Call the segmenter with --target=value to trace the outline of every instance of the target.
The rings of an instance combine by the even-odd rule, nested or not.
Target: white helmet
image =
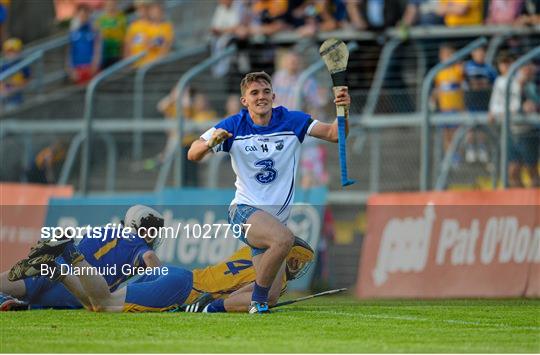
[[[126,227],[130,227],[134,233],[137,233],[140,227],[147,228],[147,229],[153,227],[158,229],[164,226],[164,217],[158,212],[150,207],[138,204],[140,205],[135,205],[129,208],[125,215],[124,226]]]

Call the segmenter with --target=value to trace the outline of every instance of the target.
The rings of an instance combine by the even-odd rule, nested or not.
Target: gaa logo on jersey
[[[276,146],[275,145],[276,150],[281,151],[284,147],[284,140],[279,140],[275,142]]]

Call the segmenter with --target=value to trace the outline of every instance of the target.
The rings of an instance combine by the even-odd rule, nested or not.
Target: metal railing
[[[468,55],[475,49],[486,44],[488,39],[482,37],[482,38],[477,39],[458,51],[448,60],[438,64],[429,71],[422,84],[422,103],[421,110],[423,119],[421,145],[422,143],[421,154],[420,185],[420,191],[427,191],[431,186],[431,156],[429,147],[431,126],[430,118],[429,99],[433,83],[436,75],[442,70],[454,64]]]
[[[57,120],[53,121],[33,120],[27,120],[23,121],[15,119],[0,121],[0,140],[3,140],[7,135],[12,134],[28,137],[38,134],[60,134],[75,133],[71,143],[65,160],[60,173],[58,184],[66,184],[69,180],[71,174],[77,157],[77,152],[85,138],[83,133],[85,122],[81,120]],[[145,132],[164,132],[176,128],[176,123],[170,120],[154,121],[141,121],[134,124],[132,120],[120,119],[99,119],[92,122],[92,131],[96,133],[102,140],[105,144],[106,160],[106,191],[115,191],[116,167],[117,156],[116,151],[116,144],[113,133],[121,133],[138,131]],[[186,130],[190,132],[198,131],[209,128],[216,121],[211,121],[203,123],[193,122],[186,122]]]
[[[41,91],[42,87],[43,71],[43,57],[44,51],[40,50],[29,55],[28,57],[24,58],[0,74],[0,83],[8,79],[12,76],[23,70],[31,65],[36,62],[38,63],[37,75],[33,86],[37,88],[38,91]]]
[[[114,138],[107,132],[101,132],[97,134],[104,142],[106,149],[106,159],[107,163],[105,188],[107,192],[112,192],[115,190],[116,168],[117,153]],[[80,146],[85,140],[84,133],[80,132],[73,138],[66,155],[66,159],[62,167],[57,185],[66,185],[73,168],[77,153]]]
[[[63,33],[55,36],[43,42],[34,45],[30,44],[24,48],[20,55],[9,62],[23,58],[33,56],[41,52],[42,59],[48,52],[68,46],[70,42],[70,37],[69,30]],[[35,87],[38,91],[42,89],[43,85],[48,84],[62,80],[68,76],[64,68],[54,71],[48,71],[46,74],[43,68],[43,63],[39,65],[42,67],[37,72],[33,80],[37,83],[33,83],[28,87]],[[165,8],[169,10],[187,3],[185,0],[168,0],[164,2]],[[136,13],[131,13],[128,18],[128,22],[133,21],[136,17]],[[5,58],[1,58],[3,61]]]
[[[142,120],[144,115],[144,82],[146,75],[150,70],[162,65],[181,60],[188,57],[203,53],[207,50],[207,44],[202,45],[185,49],[181,49],[170,54],[165,57],[150,63],[138,69],[135,76],[134,85],[133,113],[134,123]],[[142,145],[143,139],[142,132],[136,130],[133,134],[132,155],[133,159],[140,160],[142,153]]]
[[[501,126],[501,154],[500,175],[504,189],[508,187],[508,161],[509,141],[510,121],[511,117],[510,106],[510,96],[511,94],[510,89],[515,76],[520,68],[536,57],[540,57],[540,45],[529,52],[522,56],[515,62],[511,65],[507,74],[508,77],[505,88],[505,109],[504,120]]]
[[[461,123],[456,131],[453,135],[452,140],[444,156],[439,175],[436,181],[434,189],[440,191],[445,189],[448,184],[448,178],[452,164],[452,160],[458,150],[459,146],[464,140],[468,132],[473,129],[482,131],[489,139],[493,144],[491,146],[492,148],[491,155],[495,160],[495,166],[499,166],[499,151],[497,143],[498,140],[489,129],[484,126],[476,126],[481,123],[479,120],[467,118],[466,122]],[[491,180],[492,188],[495,189],[497,185],[497,169],[492,169],[491,174]],[[486,124],[488,122],[482,122],[482,124]]]
[[[496,36],[503,38],[507,33],[527,35],[538,31],[540,27],[526,28],[521,29],[501,27],[488,27],[469,27],[458,29],[450,29],[445,27],[435,28],[412,28],[410,34],[409,38],[414,39],[440,37],[472,37],[481,34]],[[425,127],[425,122],[413,114],[379,115],[371,112],[371,116],[367,114],[367,108],[374,106],[371,104],[364,108],[364,115],[351,115],[351,123],[355,122],[351,129],[351,136],[354,136],[360,130],[376,130],[388,127]],[[134,102],[134,121],[124,124],[131,125],[134,136],[139,134],[143,131],[151,131],[153,130],[142,128],[150,124],[158,127],[172,127],[166,123],[161,126],[161,122],[133,122],[143,117],[142,108],[142,99],[141,102]],[[340,31],[335,33],[327,33],[319,35],[319,38],[326,38],[337,35],[341,38],[345,39],[366,40],[372,40],[377,38],[371,33],[360,33],[344,31]],[[158,189],[163,187],[172,163],[173,159],[181,160],[178,152],[179,146],[176,151],[170,155],[168,160],[168,166],[163,165],[162,169],[156,183],[156,188]],[[451,117],[439,118],[438,114],[434,114],[429,118],[430,114],[428,109],[428,124],[432,125],[444,122],[453,121]],[[175,171],[175,185],[180,186],[183,182],[183,167],[181,161]],[[178,123],[173,123],[181,134],[184,130],[185,119],[182,116],[182,112],[178,112]],[[274,43],[278,43],[283,40],[285,42],[290,39],[295,40],[295,36],[289,36],[285,34],[282,36],[276,36],[271,39]],[[141,90],[136,89],[135,98],[144,97],[144,76],[146,73],[141,75],[143,79],[136,79],[136,85],[138,80],[142,80],[143,84]],[[503,167],[506,157],[503,149],[501,149],[500,171],[500,175],[503,176],[503,170],[506,174],[506,168]],[[495,42],[494,36],[489,46],[494,48],[491,55],[493,56],[500,43]],[[454,119],[454,122],[466,125],[468,118],[463,117]],[[421,181],[423,172],[429,173],[430,177],[425,178],[426,182],[431,176],[431,169],[427,169],[422,166]],[[384,72],[381,64],[385,50],[379,60],[379,66],[376,72]],[[397,38],[397,32],[393,33],[390,29],[387,33],[388,38]],[[378,155],[375,149],[371,149],[372,160],[376,160]],[[508,128],[501,127],[501,140],[504,134],[508,135]],[[444,178],[440,176],[437,181],[436,188],[440,187]],[[90,125],[91,130],[97,129],[97,121]],[[370,91],[376,92],[376,81],[374,81]],[[363,145],[361,140],[357,138],[355,142],[355,146]],[[370,185],[370,190],[377,191],[376,185]],[[422,110],[424,110],[425,101],[422,95]],[[376,144],[377,139],[374,137],[372,143]],[[422,152],[424,148],[425,141],[422,141]],[[426,184],[426,188],[431,188],[431,184]],[[100,127],[106,127],[100,122]],[[131,131],[127,127],[124,131]],[[379,178],[372,177],[373,181]],[[422,137],[424,137],[425,132],[422,132]],[[378,169],[373,169],[372,174]],[[443,168],[446,163],[443,160]],[[86,105],[85,107],[85,118],[86,116]],[[156,132],[162,129],[155,129]],[[333,200],[338,201],[337,197]],[[79,129],[83,128],[81,124]],[[178,141],[181,142],[181,136]],[[418,64],[419,68],[422,66]]]
[[[184,160],[181,156],[180,151],[184,136],[185,129],[184,124],[185,119],[181,104],[181,100],[184,95],[189,83],[198,75],[209,68],[216,63],[223,59],[233,55],[237,50],[236,46],[230,46],[220,54],[210,57],[192,68],[181,77],[176,86],[177,93],[176,100],[177,137],[179,142],[174,150],[170,151],[164,159],[164,162],[160,170],[156,183],[156,190],[162,190],[165,186],[166,180],[168,175],[174,158],[176,166],[174,177],[174,182],[176,187],[183,187]]]
[[[80,178],[80,189],[82,194],[86,195],[88,191],[88,179],[90,162],[92,139],[92,125],[94,106],[94,97],[97,86],[104,80],[113,74],[130,65],[146,55],[146,51],[145,51],[116,63],[101,72],[91,80],[86,89],[84,109],[84,126],[82,132],[84,141],[83,142],[81,167]]]

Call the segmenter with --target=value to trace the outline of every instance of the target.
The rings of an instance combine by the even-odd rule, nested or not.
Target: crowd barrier
[[[224,237],[227,226],[228,205],[234,196],[234,189],[166,189],[158,193],[140,194],[109,194],[101,196],[60,198],[51,198],[48,202],[48,207],[45,218],[46,198],[41,199],[40,209],[31,209],[42,213],[37,217],[27,218],[21,214],[10,223],[21,230],[30,224],[32,228],[27,238],[14,244],[9,238],[2,238],[2,264],[1,271],[5,271],[16,261],[26,255],[31,245],[44,233],[42,227],[47,229],[47,234],[53,235],[52,227],[97,227],[111,223],[111,228],[120,223],[129,207],[135,204],[144,204],[154,207],[165,216],[165,226],[172,232],[162,235],[156,252],[164,264],[183,266],[189,269],[197,268],[220,262],[228,258],[237,249],[244,244],[230,233],[228,237]],[[304,238],[315,250],[320,237],[323,210],[326,203],[327,189],[297,190],[297,192],[288,225],[295,235]],[[289,284],[288,288],[295,290],[307,290],[315,268],[311,268],[305,276]],[[38,204],[30,199],[20,204]],[[11,256],[4,259],[4,250]]]
[[[368,223],[367,233],[362,246],[356,293],[359,298],[435,298],[484,297],[540,297],[540,189],[511,189],[502,191],[477,191],[379,194],[369,198],[367,207]]]
[[[40,229],[45,220],[49,198],[53,197],[68,197],[73,194],[73,190],[71,186],[60,186],[29,184],[0,183],[0,190],[0,270],[3,271],[7,269],[17,261],[25,257],[28,252],[30,247],[39,239]]]

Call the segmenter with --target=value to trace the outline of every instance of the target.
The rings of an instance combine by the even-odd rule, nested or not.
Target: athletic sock
[[[226,310],[224,306],[224,300],[222,299],[218,299],[216,300],[215,300],[206,306],[203,312],[208,313],[221,313],[226,312]]]
[[[254,284],[254,289],[252,295],[252,301],[260,303],[264,303],[268,302],[268,295],[270,288],[271,287],[265,287],[259,286],[256,281]]]

